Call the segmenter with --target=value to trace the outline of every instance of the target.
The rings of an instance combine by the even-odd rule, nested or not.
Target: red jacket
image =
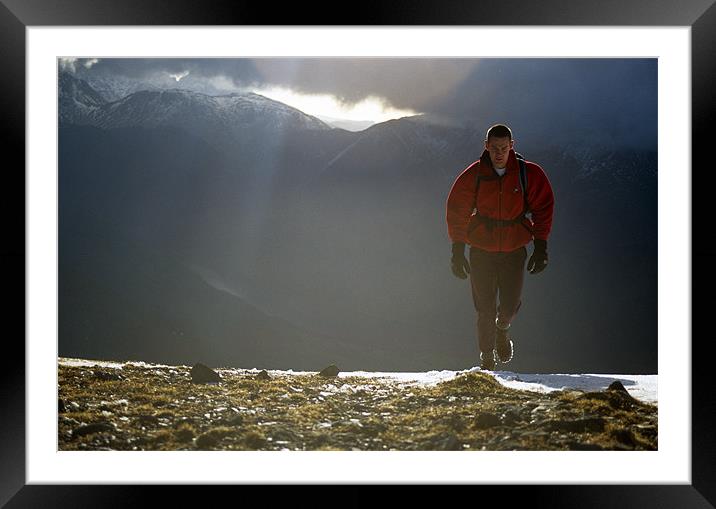
[[[524,206],[524,198],[519,173],[519,163],[515,155],[514,150],[510,150],[505,173],[501,178],[493,169],[488,151],[484,151],[480,159],[466,168],[456,179],[447,198],[446,215],[449,236],[452,241],[464,243],[492,252],[509,252],[528,244],[533,238],[547,240],[551,229],[554,204],[554,197],[551,185],[545,173],[539,165],[525,160],[527,183],[527,204],[532,218],[526,217],[521,222],[496,224],[489,219],[512,220],[521,216]],[[481,177],[478,195],[476,202],[476,178],[479,173]],[[480,215],[474,214],[476,205]]]

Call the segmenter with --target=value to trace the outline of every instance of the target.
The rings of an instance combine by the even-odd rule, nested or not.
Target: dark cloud
[[[464,122],[474,122],[485,129],[495,123],[506,123],[514,128],[516,139],[558,142],[561,135],[577,133],[599,142],[655,147],[657,143],[657,59],[536,59],[486,59],[450,94],[422,106],[425,111],[460,119]]]
[[[104,75],[115,75],[137,79],[150,79],[163,74],[175,74],[188,71],[193,75],[200,77],[210,78],[222,76],[232,79],[237,83],[250,84],[260,81],[260,77],[255,71],[254,61],[250,59],[231,59],[217,58],[213,59],[203,58],[199,59],[191,58],[112,58],[110,59],[99,59],[92,67],[92,72]],[[88,59],[80,59],[79,64]]]
[[[160,59],[101,59],[93,65],[91,71],[98,74],[115,75],[138,79],[150,79],[159,75],[175,74],[188,71],[193,78],[205,78],[224,77],[230,80],[238,87],[261,86],[284,86],[306,93],[319,93],[332,94],[345,103],[356,103],[371,95],[385,98],[395,107],[415,109],[453,93],[460,83],[471,75],[477,65],[477,60],[433,59],[346,58],[341,59],[305,58],[228,59],[224,58],[204,59],[166,58]]]
[[[386,98],[395,107],[421,110],[428,104],[440,98],[448,97],[473,73],[478,65],[477,60],[433,59],[391,59],[387,58],[341,59],[314,59],[293,60],[284,62],[277,60],[255,60],[257,69],[267,82],[292,86],[304,92],[323,93],[333,94],[345,103],[354,103],[372,95]]]
[[[129,59],[99,59],[87,72],[119,75],[139,79],[149,79],[156,76],[189,72],[192,79],[224,77],[238,87],[284,86],[300,92],[332,94],[347,104],[358,102],[370,96],[381,96],[392,106],[469,122],[492,123],[501,122],[512,123],[527,130],[551,131],[558,135],[559,129],[580,130],[586,125],[618,136],[630,136],[656,143],[657,101],[657,59],[563,59],[541,58],[524,59],[388,58],[277,58],[243,59],[214,58],[192,59],[187,58]]]

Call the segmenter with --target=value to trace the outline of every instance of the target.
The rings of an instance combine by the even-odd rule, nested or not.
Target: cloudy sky
[[[657,59],[565,59],[543,58],[521,59],[326,58],[202,59],[67,58],[60,61],[61,67],[84,75],[109,76],[156,82],[218,94],[236,91],[254,91],[294,106],[310,114],[358,120],[382,121],[412,114],[425,113],[465,122],[471,119],[489,117],[499,121],[539,120],[545,126],[563,125],[570,129],[579,128],[584,122],[627,135],[656,140],[657,100]]]

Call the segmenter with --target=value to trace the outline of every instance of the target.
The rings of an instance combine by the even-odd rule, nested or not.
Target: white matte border
[[[379,482],[659,484],[689,484],[691,480],[691,314],[690,192],[691,180],[691,109],[690,28],[514,27],[387,27],[383,28],[169,27],[27,27],[27,316],[26,356],[27,362],[27,483],[122,483]],[[659,253],[659,451],[642,452],[590,451],[374,452],[221,452],[89,452],[57,451],[57,164],[57,57],[260,57],[264,56],[361,57],[365,56],[426,57],[643,57],[659,59]]]

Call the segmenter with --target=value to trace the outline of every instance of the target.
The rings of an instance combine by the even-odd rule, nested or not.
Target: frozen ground
[[[654,404],[658,404],[657,389],[658,375],[598,374],[526,374],[507,371],[494,371],[493,375],[498,382],[505,386],[516,389],[543,392],[574,389],[588,391],[598,391],[606,389],[615,380],[620,381],[632,396],[642,401]],[[339,377],[389,378],[406,385],[430,385],[451,379],[461,373],[479,371],[476,367],[468,370],[458,371],[447,370],[420,372],[369,372],[363,371],[339,372]],[[132,361],[124,363],[120,362],[67,358],[59,358],[60,364],[71,366],[98,366],[107,368],[122,369],[125,364],[146,367],[169,367],[166,365]],[[271,374],[310,375],[316,372],[267,370]],[[229,369],[216,369],[220,372],[233,370]],[[248,371],[261,371],[257,369]]]

